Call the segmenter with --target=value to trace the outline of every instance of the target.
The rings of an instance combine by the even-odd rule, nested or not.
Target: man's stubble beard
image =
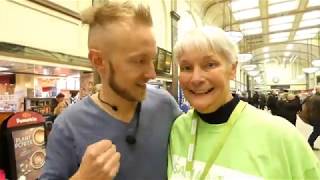
[[[110,73],[109,80],[109,87],[117,94],[121,97],[131,102],[135,102],[140,101],[145,98],[143,97],[142,99],[138,99],[133,95],[132,95],[130,91],[123,88],[117,83],[115,79],[116,75],[116,73],[113,67],[113,66],[109,60]]]

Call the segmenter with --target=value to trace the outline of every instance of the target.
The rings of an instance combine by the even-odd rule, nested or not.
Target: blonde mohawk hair
[[[121,2],[109,1],[104,4],[98,6],[92,7],[89,8],[82,13],[81,18],[83,24],[87,24],[91,27],[89,28],[99,25],[101,26],[126,19],[131,18],[136,21],[140,23],[142,23],[146,25],[152,26],[152,20],[150,11],[149,7],[147,7],[141,4],[136,5],[129,2],[129,1],[125,2]]]

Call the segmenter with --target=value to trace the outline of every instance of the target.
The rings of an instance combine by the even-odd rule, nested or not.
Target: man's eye
[[[136,64],[143,64],[144,62],[144,60],[142,59],[138,59],[133,62]]]

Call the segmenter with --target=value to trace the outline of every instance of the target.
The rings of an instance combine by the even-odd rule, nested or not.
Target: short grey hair
[[[199,49],[200,50],[206,50],[211,51],[220,55],[224,57],[229,63],[233,64],[237,62],[237,58],[238,50],[237,46],[225,32],[221,28],[213,26],[205,26],[203,27],[199,27],[192,30],[186,33],[183,37],[179,39],[175,45],[174,50],[174,54],[177,59],[179,59],[182,55],[184,53],[184,49],[187,47],[194,47]]]

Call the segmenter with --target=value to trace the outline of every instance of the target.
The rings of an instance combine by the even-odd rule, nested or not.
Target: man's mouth
[[[146,88],[146,84],[144,83],[142,84],[137,84],[138,87],[142,88]]]
[[[190,90],[191,93],[197,95],[201,95],[208,94],[214,90],[214,88],[210,88],[209,90],[204,90],[204,91],[202,90],[200,91],[201,90],[197,91]]]

